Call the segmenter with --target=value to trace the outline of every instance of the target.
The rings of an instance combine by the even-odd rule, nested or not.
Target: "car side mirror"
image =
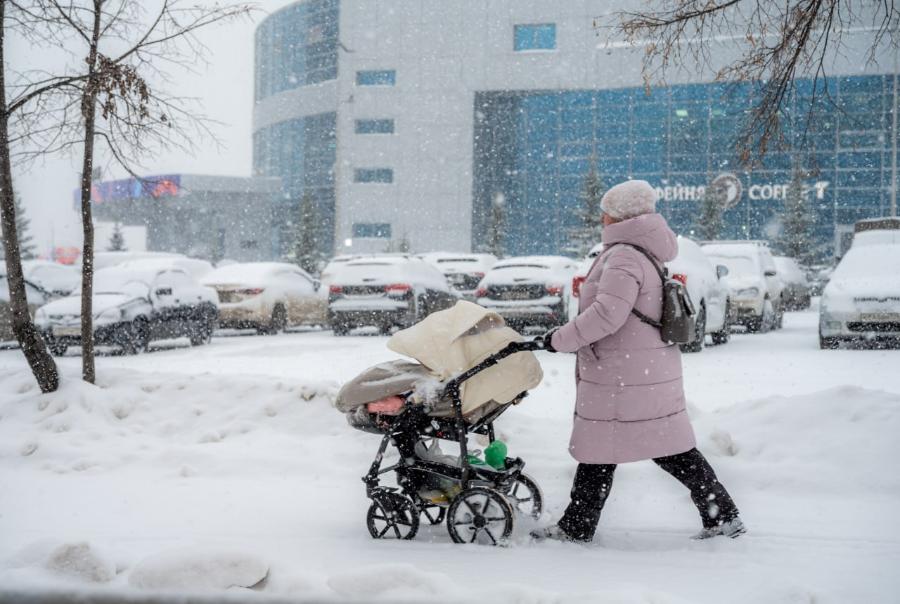
[[[716,265],[716,274],[718,279],[722,279],[729,274],[729,269],[724,265]]]
[[[164,288],[160,288],[156,289],[155,294],[157,297],[166,296],[171,296],[173,292],[173,291],[171,287],[168,287]]]
[[[321,281],[317,280],[313,280],[314,289],[317,293],[320,290],[321,286]]]
[[[775,270],[773,270],[769,269],[764,272],[764,276],[769,277],[773,277],[777,274]]]

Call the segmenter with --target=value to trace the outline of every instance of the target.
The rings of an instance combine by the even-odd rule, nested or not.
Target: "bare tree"
[[[290,259],[307,272],[311,274],[318,273],[321,256],[318,238],[318,223],[315,203],[310,193],[305,191],[300,201],[298,216],[293,228],[294,241]]]
[[[81,150],[80,206],[83,229],[81,318],[82,378],[92,383],[95,378],[93,347],[92,301],[94,236],[91,207],[91,182],[97,158],[104,156],[137,179],[136,164],[141,157],[169,149],[194,150],[197,139],[214,138],[210,123],[189,100],[168,91],[167,67],[193,65],[206,52],[195,33],[202,28],[249,13],[253,7],[249,4],[199,6],[176,0],[159,0],[153,13],[148,12],[147,3],[136,0],[25,0],[14,3],[29,27],[26,33],[36,46],[51,45],[68,49],[81,47],[70,52],[77,61],[57,75],[34,71],[17,74],[16,99],[9,104],[12,110],[23,109],[15,142],[23,144],[19,156],[24,160],[51,152]],[[157,184],[142,180],[145,188]]]
[[[595,156],[591,161],[588,173],[585,177],[578,207],[575,209],[576,225],[569,231],[570,243],[570,249],[579,257],[585,257],[593,246],[600,242],[600,238],[602,227],[602,213],[600,204],[606,188],[600,175]]]
[[[10,116],[13,111],[7,101],[6,62],[7,23],[18,25],[24,29],[31,26],[28,17],[8,16],[8,0],[0,0],[0,218],[9,292],[13,331],[34,376],[42,392],[52,392],[58,388],[59,380],[57,367],[30,317],[21,262],[21,251],[17,226],[16,206],[14,197],[10,151]]]
[[[868,62],[874,62],[886,42],[896,48],[900,43],[900,8],[891,0],[656,0],[656,9],[617,13],[626,40],[644,48],[643,75],[648,88],[656,80],[664,80],[669,69],[683,67],[712,70],[718,82],[757,82],[752,108],[742,127],[737,143],[743,161],[748,164],[765,155],[770,143],[783,140],[782,118],[785,107],[793,92],[795,79],[800,76],[812,78],[812,94],[800,134],[803,141],[820,99],[828,103],[827,88],[821,85],[828,78],[828,60],[843,53],[848,35],[868,35]],[[717,52],[723,42],[740,49],[739,58],[723,65]]]
[[[122,231],[122,222],[116,221],[113,226],[113,230],[107,247],[107,251],[127,251],[127,248],[123,232]]]
[[[498,258],[502,258],[504,254],[506,218],[506,203],[505,196],[501,193],[496,193],[492,201],[489,218],[487,247],[489,252]]]
[[[708,183],[705,188],[699,204],[699,210],[694,228],[694,233],[700,240],[714,240],[719,238],[724,227],[723,215],[725,208],[725,194],[721,189]]]

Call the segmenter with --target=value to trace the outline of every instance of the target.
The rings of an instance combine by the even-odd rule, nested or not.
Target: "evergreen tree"
[[[124,236],[122,232],[122,227],[120,222],[116,221],[114,224],[113,231],[108,244],[107,251],[127,251]]]
[[[505,231],[506,215],[505,198],[502,193],[497,193],[492,201],[488,227],[488,251],[498,258],[502,258],[504,249],[505,239]]]
[[[809,265],[815,261],[816,251],[812,246],[813,239],[812,232],[814,221],[813,211],[807,198],[804,182],[809,173],[795,160],[792,165],[790,183],[787,188],[781,221],[782,227],[781,235],[776,243],[777,247],[782,254],[795,258],[801,265]]]
[[[718,188],[708,184],[705,188],[703,197],[701,198],[699,210],[697,213],[697,221],[694,227],[694,233],[697,238],[701,240],[715,240],[720,237],[724,226],[723,216],[725,199],[725,192]]]
[[[585,257],[593,246],[600,242],[602,223],[601,201],[606,189],[598,170],[596,159],[592,159],[588,174],[585,177],[583,189],[579,199],[580,203],[575,212],[577,220],[576,226],[569,230],[570,242],[566,249],[573,252],[579,257]]]
[[[26,216],[24,207],[19,197],[15,195],[14,201],[16,229],[18,237],[20,256],[21,260],[30,260],[36,258],[35,249],[33,238],[29,232],[30,224],[30,219]],[[0,245],[0,258],[5,258],[4,250],[5,246]],[[1,238],[3,233],[0,233]]]
[[[299,217],[294,229],[294,243],[290,259],[308,273],[313,274],[318,272],[321,255],[319,248],[318,235],[317,215],[314,201],[309,193],[305,192],[301,200],[299,208]]]

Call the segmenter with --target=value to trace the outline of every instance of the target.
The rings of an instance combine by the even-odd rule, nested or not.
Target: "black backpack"
[[[656,321],[634,308],[630,311],[643,322],[658,328],[662,339],[668,342],[676,344],[685,344],[693,342],[697,338],[696,327],[696,311],[685,285],[679,281],[668,277],[668,270],[658,262],[655,256],[641,246],[629,243],[621,242],[612,245],[627,245],[633,248],[645,256],[655,268],[663,284],[663,304],[661,321]]]

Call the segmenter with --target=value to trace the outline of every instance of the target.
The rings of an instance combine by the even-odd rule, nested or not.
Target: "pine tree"
[[[30,260],[36,258],[35,249],[33,238],[29,232],[30,224],[30,219],[26,216],[24,207],[17,195],[14,199],[14,204],[16,221],[16,229],[18,237],[20,256],[22,260]],[[4,258],[3,251],[6,246],[0,246],[0,258]],[[3,233],[0,233],[1,238]]]
[[[504,246],[505,242],[505,233],[506,213],[505,198],[502,193],[497,193],[492,201],[488,227],[488,251],[498,258],[503,257]]]
[[[113,232],[108,243],[107,251],[127,251],[121,223],[117,221],[114,223]]]
[[[592,159],[589,171],[585,177],[583,189],[580,195],[579,204],[575,211],[577,222],[575,226],[569,230],[570,244],[566,249],[581,257],[586,256],[593,246],[600,242],[602,223],[601,201],[606,189],[598,170],[596,159]]]
[[[304,270],[311,274],[317,273],[321,256],[318,244],[318,234],[317,215],[315,205],[311,195],[306,191],[300,201],[298,220],[294,229],[294,244],[290,259]]]
[[[816,253],[812,246],[813,242],[812,230],[814,223],[813,211],[807,199],[804,182],[809,172],[802,168],[798,161],[794,161],[791,170],[791,180],[786,192],[783,211],[781,220],[782,228],[781,234],[776,243],[779,250],[782,254],[794,258],[802,265],[808,265],[814,262]]]
[[[701,240],[715,240],[720,237],[724,226],[723,216],[725,199],[724,198],[725,192],[711,185],[707,185],[700,203],[699,211],[697,214],[697,221],[694,227],[694,233],[697,238]]]

